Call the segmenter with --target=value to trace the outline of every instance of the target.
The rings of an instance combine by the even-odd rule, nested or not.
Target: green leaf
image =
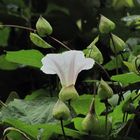
[[[111,58],[113,59],[111,60],[107,63],[104,65],[104,68],[108,70],[112,70],[116,68],[116,67],[120,68],[122,65],[122,59],[120,55],[118,55],[117,58]],[[118,65],[116,65],[116,59],[117,59]]]
[[[41,138],[41,140],[48,140],[52,137],[56,135],[56,134],[63,135],[62,132],[62,130],[59,122],[59,124],[51,124],[45,123],[47,124],[41,124],[31,125],[21,122],[23,121],[8,119],[4,121],[6,122],[5,123],[16,128],[17,128],[25,133],[32,138],[36,140],[38,136],[40,130],[42,131],[40,136]],[[79,139],[84,133],[76,131],[77,130],[73,130],[68,128],[64,128],[66,135],[67,136],[74,137],[72,138],[77,138]]]
[[[119,82],[125,85],[134,83],[139,82],[140,82],[140,76],[132,72],[128,73],[122,74],[112,76],[111,79],[115,81]]]
[[[74,109],[77,114],[81,114],[86,115],[88,113],[89,109],[93,96],[94,95],[82,95],[75,101],[71,102],[71,105]],[[96,96],[95,101],[95,109],[98,115],[102,114],[101,113],[105,108],[104,104],[100,102],[100,100],[98,96]]]
[[[0,46],[4,47],[7,46],[9,36],[10,30],[9,28],[4,28],[0,29]],[[1,24],[0,26],[2,26]]]
[[[8,139],[15,140],[19,140],[20,139],[24,140],[24,138],[20,133],[13,131],[9,132],[7,135]]]
[[[138,73],[137,72],[137,70],[135,65],[134,62],[130,62],[124,61],[123,62],[128,68],[130,72]]]
[[[51,48],[53,47],[49,44],[36,34],[34,33],[30,33],[30,38],[33,43],[37,46],[43,48]]]
[[[0,69],[3,70],[14,70],[18,68],[20,66],[18,64],[10,62],[5,59],[5,55],[1,55],[0,58]]]
[[[57,100],[57,98],[49,98],[42,97],[42,98],[31,101],[28,101],[16,99],[15,100],[10,102],[7,106],[8,107],[3,107],[0,113],[0,120],[1,122],[6,120],[7,119],[16,119],[20,120],[29,124],[38,124],[50,122],[55,122],[55,120],[52,115],[52,110]]]
[[[74,123],[75,129],[80,130],[78,131],[83,131],[82,124],[82,122],[84,118],[76,117],[77,118],[73,118],[72,120]]]
[[[8,61],[24,65],[35,67],[40,68],[42,66],[41,61],[42,58],[44,57],[42,53],[37,50],[31,49],[33,50],[28,50],[12,51],[7,51],[6,58]]]
[[[33,126],[34,125],[30,125],[23,122],[19,120],[15,119],[6,119],[4,122],[4,124],[15,127],[16,128],[22,131],[32,138],[36,139],[37,137],[38,132],[38,128]]]
[[[33,91],[31,95],[27,95],[25,98],[25,100],[29,100],[27,101],[32,100],[39,99],[43,97],[46,97],[47,93],[47,91],[43,89],[39,89],[34,91]]]

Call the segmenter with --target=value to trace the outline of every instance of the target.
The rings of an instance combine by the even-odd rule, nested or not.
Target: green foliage
[[[132,72],[131,73],[127,73],[123,74],[115,75],[110,78],[113,80],[119,82],[125,85],[126,85],[138,82],[140,81],[140,76]]]
[[[56,0],[44,0],[40,1],[36,0],[29,1],[25,0],[0,0],[0,78],[0,131],[2,130],[8,140],[45,140],[56,139],[60,140],[64,139],[60,121],[55,119],[52,113],[55,105],[55,112],[59,112],[59,107],[56,103],[58,99],[63,100],[59,95],[60,91],[62,92],[64,88],[61,89],[59,82],[58,77],[50,75],[45,75],[39,70],[42,65],[41,60],[47,53],[60,53],[67,49],[79,50],[83,51],[86,57],[94,59],[96,62],[93,69],[74,76],[79,78],[72,87],[76,86],[77,91],[74,89],[70,90],[76,95],[77,100],[70,101],[71,94],[68,89],[65,92],[65,98],[69,100],[64,102],[67,106],[60,110],[62,113],[62,118],[68,118],[68,121],[63,121],[64,129],[67,139],[90,139],[105,140],[107,135],[109,140],[134,140],[139,138],[132,132],[131,121],[135,123],[135,112],[139,118],[139,111],[135,108],[139,108],[140,96],[139,88],[140,78],[140,39],[139,34],[140,30],[140,17],[139,12],[140,2],[137,0],[95,0],[91,1],[75,0],[68,1],[62,0],[59,2]],[[90,134],[83,131],[82,123],[87,114],[91,111],[91,103],[95,98],[95,109],[98,120],[99,129],[96,134]],[[88,122],[87,128],[96,128],[88,121],[91,119],[94,123],[94,119],[91,117],[86,123]],[[105,95],[107,90],[112,94],[106,98]],[[100,90],[103,94],[97,95]],[[60,69],[66,69],[63,65]],[[105,87],[101,90],[101,84]],[[101,99],[107,99],[103,103]],[[101,77],[105,80],[103,84]],[[39,18],[39,14],[44,16]],[[74,69],[72,66],[69,71]],[[138,127],[135,132],[139,131]],[[98,17],[99,13],[102,16]],[[105,128],[109,129],[107,132]]]
[[[2,108],[0,116],[0,120],[1,122],[6,120],[9,119],[17,119],[29,124],[41,124],[55,121],[52,115],[52,110],[57,100],[57,98],[53,98],[41,97],[43,98],[32,100],[25,100],[15,99],[15,100],[10,102],[7,106]]]
[[[14,70],[18,68],[20,66],[18,64],[10,62],[6,60],[5,55],[1,55],[0,58],[0,69],[3,70]]]
[[[49,44],[36,34],[34,33],[30,33],[30,38],[33,43],[37,46],[43,48],[51,48],[53,47]]]
[[[41,63],[41,59],[43,58],[43,54],[40,52],[36,50],[32,49],[33,50],[28,50],[12,51],[8,51],[6,55],[6,60],[10,61],[11,62],[18,63],[18,64],[30,66],[40,68],[42,64]]]

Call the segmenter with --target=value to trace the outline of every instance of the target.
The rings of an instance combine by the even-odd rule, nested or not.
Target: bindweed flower
[[[43,65],[41,68],[42,71],[47,74],[57,74],[60,79],[60,81],[62,85],[62,90],[60,91],[59,98],[64,101],[67,100],[71,100],[75,99],[79,96],[74,86],[78,75],[82,70],[87,70],[92,68],[95,62],[93,59],[89,58],[85,58],[84,54],[82,51],[70,50],[72,51],[67,51],[60,54],[48,54],[42,59],[42,63]]]

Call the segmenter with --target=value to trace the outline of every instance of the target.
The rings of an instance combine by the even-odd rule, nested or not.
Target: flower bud
[[[115,29],[115,23],[113,22],[109,19],[102,15],[101,15],[100,19],[99,28],[100,33],[106,34],[111,32],[111,31]]]
[[[59,98],[63,101],[74,100],[78,98],[79,96],[74,86],[75,85],[73,85],[66,87],[62,87],[62,88],[59,94]]]
[[[88,113],[82,122],[82,127],[84,131],[96,134],[98,133],[100,128],[99,121],[96,115],[97,114]]]
[[[133,114],[135,110],[135,106],[134,105],[131,101],[131,99],[128,100],[123,104],[122,109],[123,114],[124,113]]]
[[[113,90],[111,88],[105,81],[101,79],[100,84],[98,88],[98,92],[97,90],[98,95],[101,100],[106,100],[112,97],[113,95]]]
[[[48,21],[41,16],[40,17],[37,22],[36,24],[36,28],[38,33],[41,37],[45,37],[44,36],[52,34],[53,30],[52,27]]]
[[[122,39],[117,36],[113,34],[111,34],[112,38],[111,40],[110,38],[110,46],[113,52],[115,53],[116,50],[116,54],[117,53],[124,50],[126,44],[125,43]]]
[[[69,118],[70,117],[70,113],[69,109],[63,101],[59,100],[58,100],[54,106],[52,113],[54,118],[59,120],[63,119],[61,120],[65,120]]]

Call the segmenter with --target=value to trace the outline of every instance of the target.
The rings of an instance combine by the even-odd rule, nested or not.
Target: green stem
[[[69,50],[72,50],[70,48],[63,43],[57,39],[51,36],[47,36],[49,37],[53,40],[58,43],[64,47]]]
[[[106,71],[102,65],[96,62],[97,65],[102,69],[104,73],[108,78],[110,80],[111,80],[110,76],[107,71]]]
[[[22,26],[18,25],[13,25],[7,24],[9,25],[0,25],[0,27],[9,27],[22,29],[27,30],[34,32],[36,32],[36,30],[29,27]]]
[[[111,33],[109,35],[113,45],[115,53],[116,63],[116,74],[120,73],[118,71],[118,64],[117,53],[115,44]]]
[[[125,119],[126,113],[123,113],[123,122],[125,122]]]
[[[64,138],[64,140],[67,140],[66,135],[64,130],[63,119],[60,120],[61,124],[61,127]]]
[[[107,131],[108,121],[108,105],[106,105],[106,109],[105,118],[105,125],[106,137],[108,134],[108,129]]]
[[[36,32],[36,30],[32,28],[28,27],[26,27],[18,25],[12,25],[8,24],[10,25],[0,25],[0,27],[7,27],[18,28],[31,31],[34,32]],[[48,37],[50,38],[54,41],[58,43],[65,48],[69,50],[72,50],[70,48],[63,43],[57,39],[53,37],[49,36]]]
[[[134,120],[134,118],[133,118],[129,125],[125,135],[125,137],[127,137],[133,124]]]

